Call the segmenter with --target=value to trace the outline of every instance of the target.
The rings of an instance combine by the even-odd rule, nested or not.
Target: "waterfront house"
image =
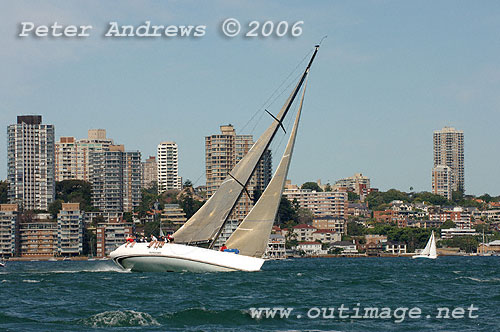
[[[318,242],[312,241],[305,241],[307,242],[302,242],[297,245],[296,249],[300,251],[300,250],[304,251],[307,255],[320,255],[325,253],[322,249],[322,244]]]

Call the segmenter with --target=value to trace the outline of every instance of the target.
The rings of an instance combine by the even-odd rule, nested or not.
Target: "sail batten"
[[[238,249],[241,255],[257,257],[262,257],[266,249],[272,228],[278,209],[289,168],[301,114],[306,87],[305,83],[293,128],[282,158],[278,167],[271,181],[253,208],[238,227],[229,238],[226,244],[228,248]]]
[[[297,84],[276,117],[278,121],[274,121],[251,148],[247,154],[240,160],[222,183],[219,188],[195,214],[178,230],[174,233],[175,243],[202,243],[213,242],[219,235],[227,219],[234,208],[239,198],[245,189],[261,158],[269,146],[277,131],[280,127],[280,123],[284,120],[308,73],[318,50],[317,46],[307,67]]]

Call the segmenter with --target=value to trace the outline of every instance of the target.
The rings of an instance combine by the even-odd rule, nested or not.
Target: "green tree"
[[[91,199],[91,183],[81,180],[62,180],[64,181],[57,182],[55,187],[56,191],[56,200],[62,200],[63,202],[67,202],[80,203],[80,209],[84,211],[96,211],[97,209],[92,206]]]
[[[192,195],[188,193],[189,194],[184,194],[180,196],[179,203],[180,207],[182,208],[188,219],[197,212],[199,208],[203,206],[204,202],[193,199]]]
[[[490,203],[493,199],[493,197],[486,193],[478,197],[480,199],[487,203]]]
[[[57,199],[48,205],[48,211],[52,216],[52,218],[56,219],[58,214],[62,208],[62,206],[63,200],[59,199]]]
[[[130,212],[124,212],[123,215],[123,219],[128,222],[133,222],[133,214]]]
[[[354,192],[348,191],[348,201],[354,202],[355,201],[359,200],[359,195]]]
[[[282,196],[278,210],[277,217],[280,225],[281,224],[287,224],[291,221],[296,224],[298,220],[297,210],[295,207],[286,197]]]
[[[365,231],[365,227],[362,225],[354,221],[349,221],[347,224],[347,234],[350,236],[360,236],[364,235]]]
[[[96,256],[97,248],[97,240],[96,233],[91,231],[86,227],[84,227],[83,236],[83,255],[95,257],[93,256]]]
[[[320,187],[316,182],[304,182],[306,183],[302,184],[301,189],[309,189],[317,192],[321,192],[323,191]]]
[[[298,222],[302,224],[311,224],[314,216],[311,210],[304,208],[299,208],[298,213],[297,211],[298,217]]]
[[[0,181],[0,204],[3,204],[8,203],[8,182],[6,181]]]
[[[457,190],[452,191],[452,202],[456,204],[459,204],[464,198],[464,190],[460,188]]]
[[[450,202],[444,197],[440,195],[435,194],[428,192],[421,192],[413,195],[413,202],[427,202],[433,205],[441,205],[439,206],[447,205],[451,205],[451,202]]]
[[[141,201],[139,205],[135,210],[138,214],[140,218],[142,218],[146,215],[147,211],[151,210],[153,206],[153,204],[159,200],[158,189],[157,191],[157,186],[153,186],[150,188],[146,188],[142,189],[141,194],[142,194]]]
[[[455,228],[456,226],[456,224],[452,221],[450,220],[448,220],[444,222],[440,227],[440,229],[444,229]]]

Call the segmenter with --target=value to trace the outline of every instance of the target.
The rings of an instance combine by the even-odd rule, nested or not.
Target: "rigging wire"
[[[263,111],[266,106],[269,107],[281,96],[294,81],[293,80],[280,92],[275,96],[275,95],[289,79],[314,50],[315,49],[310,49],[304,56],[291,72],[287,76],[280,84],[271,94],[266,100],[255,112],[252,116],[247,122],[240,130],[240,132],[244,132],[244,130],[251,122],[255,118],[258,113]],[[269,104],[270,99],[273,101]],[[259,122],[262,117],[262,115],[259,119]],[[255,129],[256,125],[255,125],[253,130]]]

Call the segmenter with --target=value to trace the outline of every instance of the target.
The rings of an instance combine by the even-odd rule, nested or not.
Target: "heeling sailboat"
[[[168,243],[159,248],[150,247],[145,243],[136,243],[133,247],[122,245],[109,255],[121,267],[135,271],[191,271],[195,272],[216,271],[259,271],[264,261],[261,257],[265,250],[278,207],[291,158],[305,92],[304,87],[295,122],[283,157],[272,180],[253,208],[227,242],[228,247],[238,249],[240,254],[216,251],[211,249],[257,166],[279,128],[283,126],[282,122],[303,85],[320,46],[317,45],[306,68],[292,92],[271,125],[259,138],[249,151],[232,170],[216,192],[174,235],[175,243]]]
[[[436,242],[435,238],[434,231],[432,231],[431,235],[424,249],[420,254],[412,256],[413,259],[417,258],[421,258],[436,259],[437,257],[437,253]]]

